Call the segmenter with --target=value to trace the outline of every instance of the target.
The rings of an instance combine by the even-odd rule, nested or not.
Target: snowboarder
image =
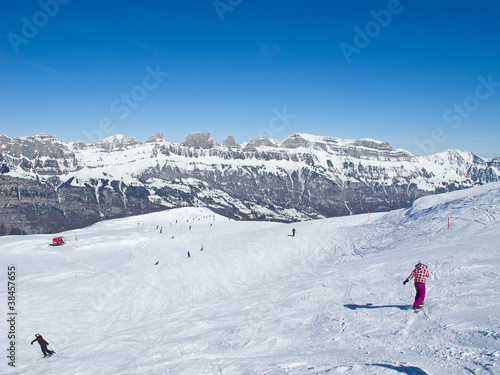
[[[292,237],[296,236],[295,235],[295,233],[296,231],[294,227],[292,230]]]
[[[425,295],[425,286],[426,278],[430,276],[426,265],[421,261],[419,261],[409,276],[403,281],[403,285],[409,282],[409,280],[413,278],[415,279],[414,283],[416,291],[415,300],[413,306],[413,310],[420,310],[423,306]]]
[[[36,341],[40,344],[42,353],[44,354],[44,357],[50,356],[55,353],[54,352],[50,350],[47,349],[47,345],[49,345],[49,343],[43,339],[43,338],[39,333],[35,334],[35,338],[31,343],[32,346],[35,341]]]

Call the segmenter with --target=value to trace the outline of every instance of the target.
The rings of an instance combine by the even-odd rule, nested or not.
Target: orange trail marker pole
[[[336,242],[334,242],[334,252],[336,255]]]

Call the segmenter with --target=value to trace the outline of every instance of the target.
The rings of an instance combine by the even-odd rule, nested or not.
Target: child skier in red
[[[426,278],[430,276],[426,265],[420,260],[409,276],[403,281],[404,286],[410,279],[415,278],[414,285],[415,285],[416,293],[415,300],[413,305],[413,309],[417,310],[421,309],[424,301],[425,295],[425,286]]]
[[[48,349],[47,346],[49,343],[43,339],[43,338],[40,334],[37,334],[36,333],[35,338],[31,343],[32,346],[35,341],[38,342],[40,344],[41,350],[44,355],[44,357],[51,356],[54,352]]]

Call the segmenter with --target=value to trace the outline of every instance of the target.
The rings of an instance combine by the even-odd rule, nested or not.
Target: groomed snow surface
[[[2,374],[420,374],[500,374],[500,275],[500,183],[492,183],[481,187],[419,199],[411,208],[383,214],[360,215],[290,224],[262,222],[235,222],[202,208],[179,209],[137,217],[101,222],[85,229],[62,233],[71,242],[60,247],[47,247],[52,235],[9,236],[0,238],[3,359],[0,368]],[[7,365],[7,268],[10,264],[16,266],[16,368]],[[412,283],[402,284],[419,259],[426,262],[430,272],[424,311],[416,315],[411,308],[415,293]],[[38,343],[30,345],[35,333],[40,333],[57,353],[51,358],[43,359]],[[447,228],[448,206],[451,210],[451,228]]]

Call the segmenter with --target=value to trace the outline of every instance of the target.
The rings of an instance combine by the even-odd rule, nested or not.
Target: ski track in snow
[[[202,208],[188,208],[99,223],[84,229],[62,233],[71,243],[58,247],[47,247],[51,235],[9,236],[0,238],[0,258],[3,264],[2,285],[7,283],[7,265],[15,265],[17,270],[16,368],[9,367],[5,356],[0,366],[2,374],[339,374],[499,374],[500,338],[499,296],[500,183],[493,183],[482,187],[419,199],[411,208],[382,214],[360,215],[290,224],[262,222],[235,222]],[[414,315],[411,307],[414,297],[414,286],[401,284],[419,259],[426,260],[430,273],[424,310]],[[53,358],[42,360],[39,345],[28,345],[38,331],[57,353]],[[2,315],[7,318],[7,292],[2,287]],[[447,229],[448,204],[451,208],[451,228]],[[3,347],[8,348],[6,334],[2,334]],[[292,227],[297,228],[296,237],[291,236]]]

